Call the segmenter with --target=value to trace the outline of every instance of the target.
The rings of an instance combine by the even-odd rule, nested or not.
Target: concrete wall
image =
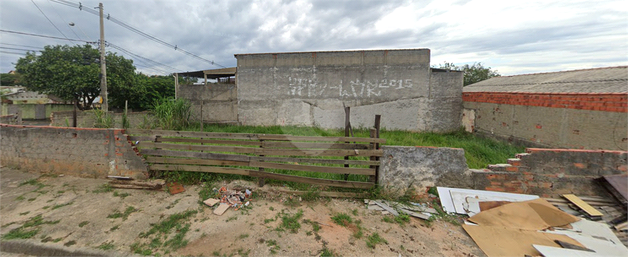
[[[351,122],[354,127],[372,127],[375,114],[382,114],[381,124],[383,128],[418,131],[435,131],[440,132],[456,130],[460,126],[462,78],[462,72],[433,72],[430,68],[430,49],[411,49],[409,50],[387,50],[252,54],[235,55],[238,61],[236,81],[237,85],[239,122],[248,125],[288,125],[315,126],[325,128],[344,128],[344,106],[351,106]]]
[[[202,118],[203,122],[237,122],[238,116],[237,90],[235,84],[212,84],[214,83],[206,85],[181,85],[179,89],[179,97],[188,100],[192,103],[192,116],[194,120],[199,121],[201,120],[201,103],[203,103],[202,114]]]
[[[110,175],[117,176],[126,176],[139,179],[147,178],[148,174],[147,168],[138,153],[133,150],[130,141],[123,134],[123,129],[92,129],[4,125],[0,125],[0,159],[1,165],[27,171],[34,170],[40,172],[61,174],[84,177],[99,178],[104,178]]]
[[[628,150],[628,95],[624,94],[548,94],[514,93],[464,92],[465,127],[481,133],[507,139],[533,143],[540,146],[583,149]],[[470,119],[474,115],[474,120]]]
[[[128,112],[127,118],[130,124],[130,128],[147,128],[153,124],[153,116],[148,112]],[[70,127],[73,123],[73,111],[66,111],[64,112],[55,112],[50,116],[51,120],[50,126],[61,127]],[[77,126],[81,128],[94,128],[95,121],[96,121],[94,113],[90,111],[77,111]],[[114,118],[114,127],[118,128],[122,128],[122,113],[111,113]]]
[[[74,109],[72,104],[10,104],[2,103],[2,115],[14,114],[20,111],[23,119],[48,119],[52,112],[67,111]]]
[[[607,175],[624,174],[628,171],[628,152],[622,151],[611,151],[564,149],[551,149],[529,148],[525,154],[517,154],[516,158],[509,159],[507,164],[489,165],[488,170],[474,170],[472,177],[475,189],[539,195],[543,197],[558,197],[562,194],[571,193],[586,196],[594,195],[601,196],[607,196],[607,192],[594,179]]]
[[[406,191],[411,190],[418,194],[425,194],[428,187],[440,186],[470,188],[474,185],[470,179],[471,171],[469,171],[463,149],[451,148],[421,147],[382,146],[384,153],[380,160],[381,164],[378,178],[378,182],[388,194],[395,195],[403,195]]]

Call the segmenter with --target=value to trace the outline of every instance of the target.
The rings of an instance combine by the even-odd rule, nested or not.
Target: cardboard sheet
[[[541,230],[551,227],[566,226],[581,219],[561,211],[545,200],[540,198],[534,200],[510,203],[481,212],[474,216],[469,218],[470,221],[481,226],[497,226],[530,230]]]
[[[445,211],[451,213],[467,214],[472,216],[480,212],[480,207],[478,203],[488,201],[502,201],[517,202],[530,200],[539,198],[538,196],[534,195],[498,192],[481,190],[461,189],[457,188],[437,187],[442,206]]]
[[[522,256],[526,255],[535,256],[541,255],[533,246],[533,244],[546,246],[561,247],[553,241],[558,240],[581,246],[579,242],[565,235],[551,234],[541,232],[518,229],[504,227],[490,226],[475,226],[466,224],[462,227],[467,232],[480,248],[487,256]]]

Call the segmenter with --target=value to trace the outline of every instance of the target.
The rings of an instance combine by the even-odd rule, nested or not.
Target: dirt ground
[[[52,246],[103,251],[115,255],[136,254],[172,256],[317,256],[330,253],[342,256],[485,256],[460,226],[438,220],[430,223],[414,218],[404,225],[382,221],[384,217],[379,211],[369,211],[361,200],[324,198],[314,201],[299,201],[299,197],[272,192],[272,187],[268,185],[260,189],[249,181],[234,181],[228,184],[227,188],[240,187],[249,188],[255,193],[249,207],[239,210],[230,209],[222,216],[214,215],[211,208],[199,203],[199,191],[202,186],[186,186],[186,192],[174,195],[164,191],[155,191],[106,188],[106,179],[87,179],[65,176],[52,176],[19,171],[0,167],[0,221],[2,241],[19,240]],[[331,219],[341,214],[350,217],[351,221],[342,226],[335,224]],[[382,239],[372,248],[366,245],[369,238],[374,242],[376,234]],[[18,239],[7,239],[9,235]]]

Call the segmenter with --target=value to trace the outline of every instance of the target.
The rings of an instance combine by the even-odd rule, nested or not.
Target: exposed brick
[[[513,166],[521,166],[521,159],[517,158],[509,158],[507,162],[509,164]]]
[[[510,166],[512,167],[506,167],[506,171],[511,172],[516,172],[520,169],[519,168],[515,166]]]
[[[490,191],[506,192],[506,189],[502,187],[486,187],[485,190]]]
[[[584,163],[573,163],[573,166],[577,168],[584,169],[586,169],[588,165]]]

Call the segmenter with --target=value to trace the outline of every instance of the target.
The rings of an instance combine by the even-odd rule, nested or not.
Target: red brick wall
[[[544,197],[555,197],[562,194],[571,193],[582,195],[606,195],[604,189],[600,187],[594,179],[607,175],[627,173],[628,167],[628,152],[622,151],[587,150],[573,149],[552,149],[528,148],[525,153],[516,155],[516,158],[509,159],[507,164],[499,164],[489,165],[487,170],[473,172],[475,189],[538,195]]]
[[[622,93],[536,93],[514,92],[463,92],[463,101],[468,102],[476,102],[502,104],[519,105],[558,108],[564,108],[584,110],[589,110],[628,113],[628,94]]]

